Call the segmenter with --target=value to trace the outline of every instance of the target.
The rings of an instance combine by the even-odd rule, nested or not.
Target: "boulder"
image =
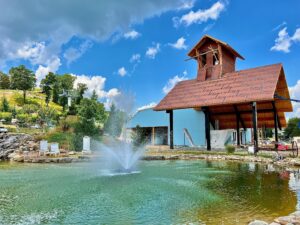
[[[251,222],[247,225],[268,225],[268,223],[264,221],[259,220],[255,220]]]
[[[279,217],[273,221],[275,221],[275,222],[280,224],[283,225],[293,224],[296,225],[300,225],[300,220],[297,221],[296,217],[294,216],[282,216],[284,217]]]

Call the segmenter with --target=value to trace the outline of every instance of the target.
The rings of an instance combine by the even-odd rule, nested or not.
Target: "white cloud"
[[[147,109],[154,108],[157,104],[158,103],[152,102],[148,104],[140,107],[136,110],[139,111]]]
[[[126,68],[125,70],[125,67],[121,67],[120,69],[119,67],[118,74],[123,77],[127,74]]]
[[[275,40],[275,42],[274,46],[272,46],[270,50],[273,51],[281,51],[286,53],[290,52],[290,48],[294,42],[299,42],[300,40],[300,28],[296,29],[296,30],[293,36],[290,36],[287,31],[287,27],[285,27],[279,31],[278,36]]]
[[[290,96],[293,100],[294,99],[300,100],[300,80],[298,80],[296,84],[294,86],[290,87],[289,88]],[[298,102],[292,102],[293,106],[293,113],[289,113],[288,116],[289,118],[294,117],[300,117],[300,103]]]
[[[163,93],[166,94],[170,92],[178,82],[185,80],[187,80],[187,77],[183,76],[179,76],[178,75],[174,76],[175,77],[169,79],[167,83],[163,88]]]
[[[142,35],[138,32],[134,30],[132,30],[130,31],[125,33],[124,36],[125,39],[132,39],[132,40],[136,39]]]
[[[27,43],[19,49],[17,49],[15,55],[13,52],[14,58],[18,58],[25,59],[35,62],[43,52],[45,49],[45,43],[43,42],[39,42],[41,43]]]
[[[180,18],[174,19],[175,25],[176,26],[180,25],[178,24],[183,24],[187,26],[196,23],[200,24],[209,20],[217,20],[221,12],[225,10],[225,3],[221,1],[218,1],[209,8],[204,10],[200,9],[198,11],[194,12],[195,11],[190,11],[189,13],[184,15]]]
[[[275,31],[281,28],[282,27],[286,26],[287,24],[284,20],[283,22],[272,29],[272,31]]]
[[[74,37],[100,42],[106,40],[116,33],[122,33],[133,25],[142,23],[146,19],[160,15],[171,10],[177,10],[182,4],[183,0],[167,0],[145,1],[136,0],[126,1],[112,0],[108,1],[90,0],[88,4],[81,0],[51,0],[53,1],[43,0],[38,1],[34,0],[21,1],[23,0],[12,1],[0,0],[0,4],[3,9],[0,15],[0,31],[1,35],[0,44],[0,65],[4,65],[7,61],[16,59],[14,57],[24,58],[30,60],[31,55],[35,55],[39,51],[43,52],[36,63],[45,66],[43,62],[47,59],[60,56],[62,52],[62,46],[70,41]],[[43,43],[43,49],[34,45],[34,43]],[[73,49],[71,60],[80,55],[75,54]]]
[[[155,59],[155,58],[157,54],[160,50],[160,44],[158,43],[157,42],[154,46],[150,47],[149,46],[146,52],[146,55],[148,58]]]
[[[37,80],[37,85],[39,85],[42,79],[44,79],[46,75],[50,72],[56,73],[55,72],[57,71],[61,64],[60,59],[57,57],[52,58],[54,59],[48,60],[47,60],[46,64],[45,62],[45,66],[41,65],[38,66],[38,68],[35,73]]]
[[[187,45],[185,43],[186,39],[182,37],[180,38],[174,43],[169,43],[169,45],[176,49],[187,49]]]
[[[133,54],[130,59],[129,61],[132,63],[136,62],[139,63],[141,58],[141,55],[137,53],[138,54]]]
[[[79,83],[83,83],[87,85],[88,89],[83,96],[88,97],[92,96],[93,91],[95,90],[96,94],[98,95],[98,99],[103,99],[106,101],[108,101],[119,95],[120,95],[120,91],[118,89],[114,88],[111,89],[107,91],[104,90],[105,86],[106,78],[102,76],[98,75],[91,76],[83,75],[79,75],[71,74],[76,77],[76,79],[74,83],[74,88],[78,88],[77,87]]]
[[[291,50],[289,49],[291,45],[291,39],[289,35],[286,30],[287,30],[287,27],[286,27],[279,31],[278,36],[275,41],[275,45],[270,49],[276,51],[282,51],[287,53]]]
[[[296,29],[296,30],[293,36],[292,37],[292,41],[299,42],[300,42],[300,28]]]
[[[92,42],[88,40],[86,40],[76,48],[74,47],[70,47],[64,51],[63,57],[67,60],[67,64],[69,65],[71,63],[75,61],[83,55],[88,49],[92,47]]]
[[[178,9],[179,10],[185,10],[193,8],[195,3],[195,0],[184,0]]]

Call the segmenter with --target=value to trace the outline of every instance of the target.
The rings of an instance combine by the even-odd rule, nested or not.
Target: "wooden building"
[[[288,89],[282,64],[276,64],[236,71],[236,59],[244,59],[239,53],[226,43],[207,35],[205,35],[192,49],[188,54],[189,58],[197,60],[198,68],[196,79],[181,81],[168,93],[154,109],[158,111],[165,111],[169,113],[170,133],[170,147],[173,148],[173,110],[192,108],[204,112],[205,116],[205,131],[207,150],[211,149],[210,127],[218,127],[218,129],[235,129],[238,131],[241,129],[253,128],[254,144],[257,153],[258,150],[258,140],[257,129],[260,127],[275,128],[275,138],[278,142],[278,129],[286,126],[285,112],[293,112]],[[237,144],[241,142],[238,134]]]

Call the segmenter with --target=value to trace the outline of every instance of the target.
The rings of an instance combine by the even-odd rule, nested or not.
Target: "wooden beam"
[[[169,127],[170,131],[169,135],[170,141],[170,149],[174,149],[173,133],[173,110],[168,110],[165,112],[169,113]]]
[[[152,145],[155,145],[155,127],[152,127]]]
[[[281,131],[282,129],[282,127],[281,122],[279,118],[277,109],[275,103],[275,101],[273,101],[272,104],[273,109],[273,113],[276,114],[278,126]]]
[[[274,121],[274,125],[275,133],[274,131],[275,135],[275,139],[276,145],[275,143],[275,147],[278,151],[278,142],[277,144],[278,140],[278,122],[279,122],[277,113],[276,108],[274,100],[272,103],[273,109]]]
[[[211,112],[212,117],[213,116],[218,115],[234,115],[237,113],[235,112],[219,112],[215,113]],[[273,112],[273,109],[260,109],[262,110],[257,110],[257,113],[264,113]],[[244,111],[239,111],[239,114],[251,114],[252,112],[252,110],[248,110]]]
[[[202,108],[205,115],[205,132],[206,136],[207,150],[210,151],[211,149],[211,144],[210,129],[210,123],[209,119],[210,115],[209,116],[209,111],[208,107],[204,107]]]
[[[254,151],[255,155],[257,154],[258,150],[258,142],[257,125],[257,106],[256,102],[253,102],[252,105],[252,119],[253,127],[254,143]]]
[[[236,105],[234,105],[234,109],[236,114],[239,119],[239,121],[241,124],[244,130],[246,130],[246,127],[244,122],[240,115],[240,113]]]
[[[237,146],[240,146],[240,116],[238,112],[238,110],[236,106],[234,106],[234,109],[236,113],[236,134],[237,142]]]

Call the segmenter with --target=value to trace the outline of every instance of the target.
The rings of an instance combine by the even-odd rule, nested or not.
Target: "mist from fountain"
[[[107,175],[111,176],[116,175],[122,175],[135,173],[139,173],[138,167],[138,162],[140,158],[141,158],[145,151],[143,147],[137,149],[133,148],[131,144],[124,141],[118,141],[109,145],[105,145],[101,143],[97,143],[97,147],[100,151],[100,163],[99,163],[102,175]]]

